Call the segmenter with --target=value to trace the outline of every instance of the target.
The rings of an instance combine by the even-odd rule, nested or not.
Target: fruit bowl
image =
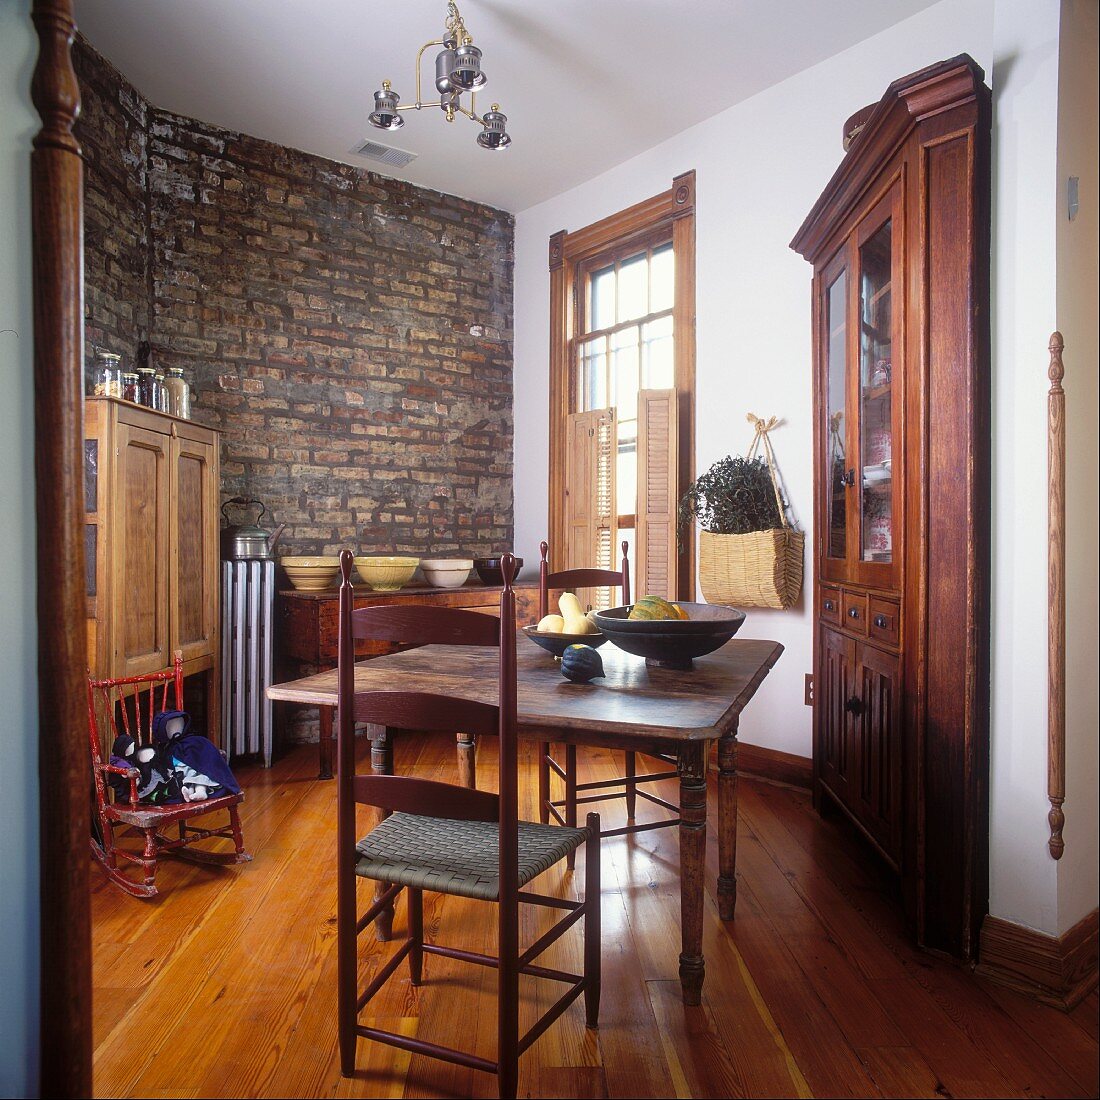
[[[415,557],[391,556],[354,557],[354,565],[361,579],[372,589],[378,591],[396,591],[412,579],[420,560]]]
[[[588,645],[593,648],[599,648],[608,640],[608,636],[602,632],[583,634],[569,634],[557,632],[539,631],[535,625],[530,625],[522,628],[523,632],[530,640],[543,649],[557,657],[561,657],[567,647],[576,644]]]
[[[339,573],[339,557],[285,556],[279,562],[294,588],[301,591],[322,591],[334,585]]]
[[[597,626],[619,649],[645,658],[648,666],[675,669],[689,669],[693,667],[693,659],[717,650],[735,635],[746,619],[744,612],[722,605],[680,602],[679,606],[688,613],[688,620],[631,620],[627,618],[633,604],[596,612],[593,617]]]

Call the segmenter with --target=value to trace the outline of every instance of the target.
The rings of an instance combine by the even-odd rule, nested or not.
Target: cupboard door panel
[[[815,711],[818,724],[818,747],[821,779],[835,795],[847,804],[851,761],[851,741],[847,705],[853,690],[852,666],[854,659],[855,642],[832,630],[822,629],[821,634],[821,655]]]
[[[181,648],[186,662],[208,655],[214,646],[217,629],[217,569],[218,551],[214,543],[217,536],[217,462],[213,444],[182,438],[173,438],[171,445],[172,546],[174,558],[170,586],[171,635],[172,649]]]
[[[898,658],[874,647],[860,644],[857,648],[856,682],[855,691],[859,704],[853,717],[853,747],[855,762],[852,779],[850,807],[868,831],[896,863],[900,860],[901,824],[901,685]]]
[[[109,675],[118,677],[140,675],[167,667],[170,657],[168,602],[169,556],[169,437],[119,421],[116,438],[116,496],[111,525],[114,550],[111,556],[112,642],[113,667]]]

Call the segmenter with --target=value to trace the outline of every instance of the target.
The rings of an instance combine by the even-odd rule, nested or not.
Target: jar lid
[[[131,372],[124,372],[122,376],[123,380],[136,382],[138,379],[137,373]]]
[[[138,374],[154,374],[154,368],[146,366],[138,367]]]
[[[120,362],[122,357],[120,354],[101,349],[96,351],[96,358],[110,365],[115,365]]]
[[[183,373],[183,367],[170,367],[167,371],[168,376],[182,377]]]

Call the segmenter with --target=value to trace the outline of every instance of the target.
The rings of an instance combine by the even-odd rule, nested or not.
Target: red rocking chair
[[[183,710],[183,655],[176,651],[173,669],[146,676],[88,681],[89,731],[94,784],[95,820],[99,835],[91,837],[91,851],[112,882],[134,897],[152,897],[158,894],[155,882],[159,854],[168,850],[198,863],[243,863],[253,859],[244,849],[237,808],[244,794],[230,794],[198,802],[164,805],[143,804],[138,801],[139,770],[110,764],[110,749],[120,732],[131,736],[138,745],[151,743],[153,717],[164,710]],[[189,847],[196,841],[214,837],[233,839],[236,852],[213,852]],[[191,826],[192,819],[218,811],[228,811],[229,822],[217,829]],[[128,802],[114,799],[106,777],[114,773],[129,779],[130,795]],[[118,846],[116,835],[129,829],[145,835],[141,853]],[[139,868],[141,880],[124,873],[123,866],[132,864]],[[171,837],[162,830],[177,826],[179,835]],[[100,722],[109,737],[105,751]]]

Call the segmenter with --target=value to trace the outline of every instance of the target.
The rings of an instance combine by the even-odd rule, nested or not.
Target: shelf
[[[891,287],[891,282],[887,281],[884,285],[867,300],[869,305],[875,305],[881,298],[890,293]]]
[[[892,390],[892,383],[887,383],[883,385],[871,387],[863,387],[862,394],[864,401],[879,400],[890,397]]]

